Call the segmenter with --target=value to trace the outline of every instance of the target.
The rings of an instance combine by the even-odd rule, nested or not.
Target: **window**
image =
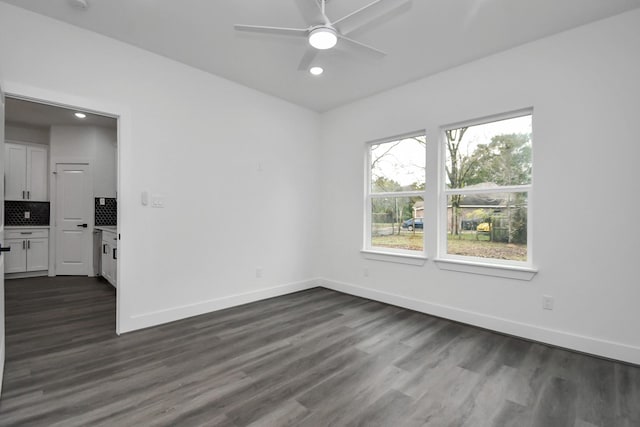
[[[532,111],[525,111],[486,121],[444,129],[442,151],[441,183],[442,181],[439,246],[440,258],[444,259],[506,265],[516,267],[531,267],[531,261],[529,208],[532,188]]]
[[[367,167],[365,239],[364,249],[379,252],[420,256],[424,254],[424,234],[423,230],[426,148],[426,138],[423,134],[407,136],[383,142],[371,143],[367,145]]]

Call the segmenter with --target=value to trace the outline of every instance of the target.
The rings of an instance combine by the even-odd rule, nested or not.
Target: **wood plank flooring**
[[[3,394],[0,403],[0,425],[59,426],[286,426],[542,426],[547,427],[640,426],[640,368],[591,357],[501,335],[395,307],[319,288],[213,313],[116,337],[115,332],[115,301],[113,288],[98,279],[73,277],[10,280],[6,282],[6,312],[7,356]]]

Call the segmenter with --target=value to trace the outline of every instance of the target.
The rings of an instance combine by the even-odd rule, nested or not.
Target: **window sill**
[[[536,275],[538,269],[523,267],[519,267],[495,264],[490,264],[458,260],[442,259],[435,259],[434,261],[439,268],[443,270],[453,271],[491,276],[498,277],[529,281]]]
[[[382,251],[368,250],[360,250],[364,258],[372,260],[412,265],[421,266],[425,264],[427,260],[427,257],[423,255],[418,255],[407,253],[399,253]]]

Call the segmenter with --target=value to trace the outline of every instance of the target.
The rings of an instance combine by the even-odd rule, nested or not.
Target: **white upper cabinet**
[[[48,162],[47,149],[44,147],[11,143],[5,143],[5,200],[12,200],[48,201],[48,191],[47,178]]]
[[[24,200],[26,197],[26,191],[27,147],[23,145],[5,143],[5,200]]]
[[[48,201],[48,173],[48,155],[46,148],[27,146],[27,170],[26,174],[27,180],[27,191],[29,191],[29,200],[38,201]]]

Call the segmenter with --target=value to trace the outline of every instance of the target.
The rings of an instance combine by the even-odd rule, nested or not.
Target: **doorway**
[[[26,161],[25,182],[46,182],[44,193],[40,191],[36,200],[32,191],[25,189],[23,198],[9,201],[12,212],[4,218],[4,224],[12,223],[13,227],[23,233],[23,227],[35,227],[48,250],[43,252],[42,245],[37,246],[39,251],[28,252],[31,247],[36,248],[35,239],[24,239],[23,245],[27,261],[39,259],[38,268],[35,272],[32,264],[22,272],[19,268],[13,277],[54,276],[70,275],[85,276],[101,275],[99,266],[94,265],[94,240],[99,239],[99,234],[93,233],[97,225],[109,226],[117,229],[118,210],[117,205],[119,126],[118,115],[76,105],[71,106],[62,99],[45,100],[26,96],[14,92],[7,95],[4,123],[6,130],[5,140],[17,146],[24,146],[40,155],[43,149],[47,160],[42,170],[42,164],[29,170],[29,157]],[[116,332],[119,332],[118,311],[119,292],[116,292]],[[49,262],[42,264],[43,255]]]

